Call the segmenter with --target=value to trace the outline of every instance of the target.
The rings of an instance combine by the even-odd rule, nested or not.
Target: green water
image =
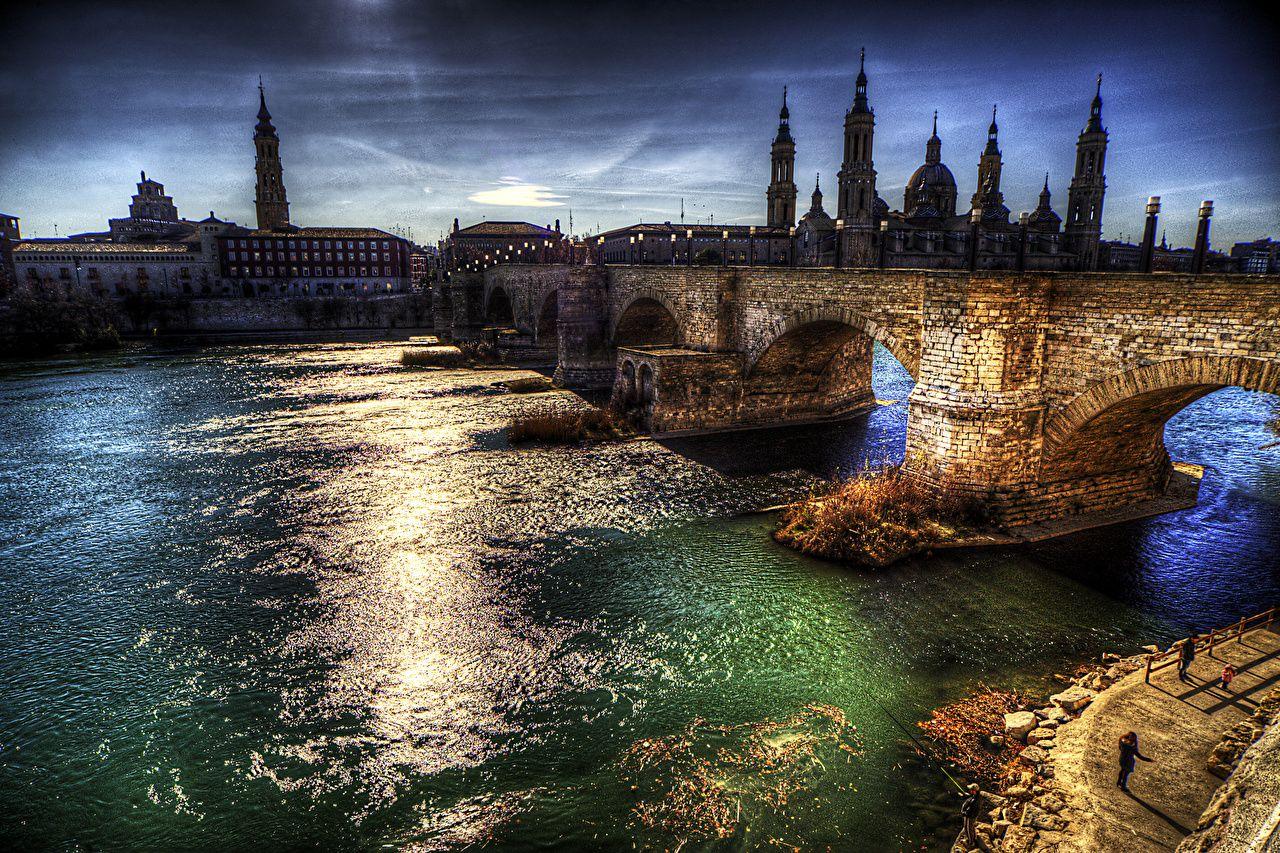
[[[900,402],[845,426],[570,449],[509,449],[501,430],[513,414],[575,403],[571,395],[510,395],[494,385],[512,373],[401,370],[394,345],[312,346],[158,351],[6,366],[0,374],[0,837],[17,849],[668,849],[747,849],[789,846],[863,850],[933,849],[954,829],[952,801],[922,819],[919,804],[945,797],[946,780],[917,762],[886,712],[910,723],[983,681],[1044,690],[1046,676],[1080,657],[1130,649],[1273,602],[1280,587],[1280,457],[1262,450],[1273,399],[1229,390],[1204,399],[1168,427],[1175,454],[1211,465],[1200,508],[1029,549],[951,554],[868,575],[801,558],[770,540],[771,517],[741,513],[804,493],[813,476],[900,454],[906,410]],[[708,839],[686,826],[645,827],[634,810],[670,783],[659,768],[638,780],[620,760],[638,741],[696,729],[786,719],[813,703],[837,706],[858,729],[845,739],[860,755],[821,742],[785,807],[769,803],[750,774],[733,777],[734,824],[727,837]],[[880,352],[878,396],[904,400],[910,380]],[[706,736],[742,741],[738,728]]]

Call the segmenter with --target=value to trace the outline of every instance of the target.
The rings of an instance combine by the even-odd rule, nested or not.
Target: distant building
[[[461,229],[455,217],[452,230],[444,241],[442,264],[449,270],[480,268],[498,263],[567,263],[572,258],[579,260],[571,250],[572,244],[560,230],[559,220],[544,227],[521,221],[484,221]]]
[[[1280,242],[1269,238],[1262,238],[1249,242],[1235,243],[1229,253],[1238,271],[1244,273],[1273,273],[1280,272]]]
[[[635,264],[682,264],[697,263],[744,265],[789,265],[791,261],[790,229],[783,227],[736,225],[686,225],[665,223],[641,223],[606,232],[587,242],[602,263]]]
[[[412,288],[417,291],[429,290],[434,277],[438,259],[438,251],[435,247],[411,245],[409,258],[410,266],[410,276]]]
[[[19,223],[19,217],[0,213],[0,295],[4,294],[12,287],[16,280],[12,259],[12,246],[21,239]]]
[[[245,296],[369,295],[408,292],[411,288],[410,254],[412,246],[407,240],[385,231],[369,228],[293,227],[287,230],[257,230],[218,238],[219,275],[231,281],[234,289]]]
[[[109,241],[87,242],[68,240],[31,240],[14,244],[13,261],[18,282],[34,286],[58,285],[66,292],[81,292],[103,297],[116,297],[134,293],[150,293],[166,296],[201,293],[217,296],[220,286],[198,243],[117,243]]]

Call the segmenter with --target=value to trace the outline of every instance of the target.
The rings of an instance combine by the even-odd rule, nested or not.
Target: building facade
[[[370,295],[407,292],[412,289],[410,264],[411,246],[407,240],[380,229],[307,227],[272,231],[263,229],[218,237],[217,245],[219,274],[244,296],[305,296]]]
[[[791,261],[790,228],[738,225],[684,225],[665,223],[641,223],[607,232],[594,238],[595,244],[591,248],[599,262],[625,264],[788,265]]]
[[[559,219],[545,227],[522,221],[483,221],[462,229],[455,217],[452,229],[441,246],[441,265],[445,270],[480,269],[499,263],[559,263],[582,262],[576,244],[561,232]]]

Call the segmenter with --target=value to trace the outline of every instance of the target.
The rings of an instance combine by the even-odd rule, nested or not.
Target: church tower
[[[844,246],[841,252],[844,265],[859,266],[871,263],[874,254],[872,243],[877,212],[876,175],[873,165],[874,113],[868,105],[864,47],[860,57],[860,71],[856,81],[854,105],[846,114],[844,141],[843,164],[838,176],[839,192],[837,215],[845,224]]]
[[[260,80],[260,106],[254,137],[256,156],[255,166],[256,174],[256,208],[258,228],[264,230],[288,229],[289,225],[288,205],[279,155],[279,140],[265,103],[264,89]]]
[[[998,219],[1007,221],[1009,212],[1003,203],[1003,196],[1000,190],[1000,181],[1002,165],[1001,154],[998,145],[998,127],[996,121],[996,108],[993,104],[992,120],[988,130],[988,140],[979,162],[977,187],[971,202],[971,209],[982,209],[984,220]]]
[[[787,90],[784,86],[784,95],[779,117],[779,128],[771,149],[772,168],[770,185],[767,191],[767,226],[778,228],[789,228],[795,224],[796,216],[797,188],[794,182],[795,145],[789,129],[789,112],[786,100]]]
[[[1077,255],[1079,270],[1093,270],[1097,268],[1099,243],[1102,230],[1102,214],[1105,189],[1104,165],[1108,135],[1101,121],[1101,73],[1097,79],[1097,91],[1092,102],[1088,122],[1078,138],[1075,172],[1069,187],[1067,215],[1064,230],[1066,248]]]

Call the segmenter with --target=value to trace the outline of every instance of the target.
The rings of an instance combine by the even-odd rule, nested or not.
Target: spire
[[[787,104],[787,88],[785,85],[782,104],[779,115],[779,127],[775,140],[775,144],[782,142],[791,142],[793,141],[789,128],[789,110]]]
[[[1049,173],[1046,171],[1044,183],[1041,195],[1041,199],[1046,200],[1050,197],[1049,182]]]
[[[257,115],[258,123],[255,128],[255,136],[275,136],[276,132],[271,122],[271,116],[265,103],[265,93],[261,75],[259,81],[260,107]]]
[[[935,109],[933,119],[933,129],[931,137],[927,140],[925,164],[934,165],[941,162],[941,141],[937,133],[937,111]]]
[[[855,95],[855,99],[853,109],[854,112],[868,112],[867,89],[867,77],[865,73],[865,46],[860,53],[860,69],[859,74],[856,80]]]
[[[1090,117],[1084,132],[1099,132],[1103,130],[1101,122],[1101,114],[1102,100],[1100,95],[1102,78],[1102,73],[1097,74],[1097,86],[1095,96],[1091,104]]]
[[[816,213],[822,210],[822,202],[823,196],[820,187],[820,172],[815,177],[815,187],[811,199],[811,212]]]
[[[983,155],[995,154],[999,155],[998,142],[998,127],[996,121],[996,115],[997,107],[993,103],[992,120],[988,130],[988,141]]]

